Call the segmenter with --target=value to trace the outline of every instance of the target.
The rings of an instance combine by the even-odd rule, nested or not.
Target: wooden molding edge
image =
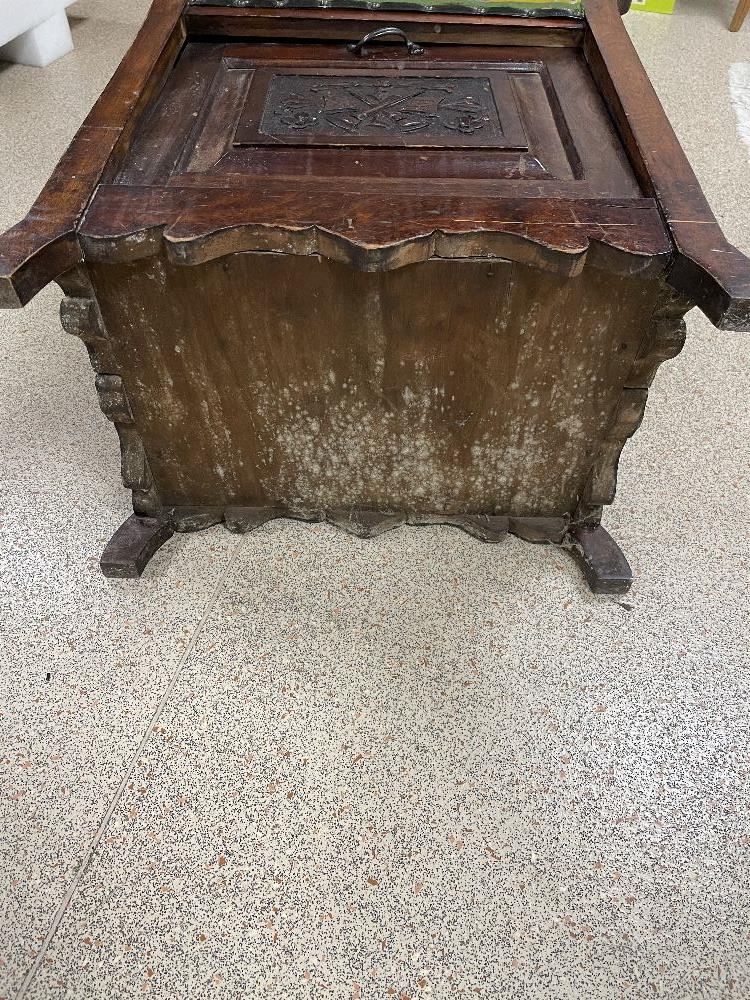
[[[464,202],[465,227],[453,227],[450,217],[443,220],[430,219],[406,200],[413,212],[384,227],[378,221],[346,220],[351,228],[342,226],[337,210],[318,205],[317,220],[292,226],[283,222],[289,207],[266,192],[261,202],[251,190],[177,189],[123,188],[102,185],[81,229],[80,240],[87,260],[128,262],[152,256],[163,250],[175,264],[197,266],[235,253],[266,252],[322,256],[364,271],[391,270],[433,258],[480,258],[512,260],[565,276],[577,276],[586,264],[617,274],[654,276],[663,274],[672,258],[671,245],[652,199],[636,204],[611,202],[610,223],[601,221],[602,203],[586,204],[560,202],[552,220],[539,199],[504,199],[490,216],[491,202]]]
[[[554,238],[554,227],[534,233],[503,231],[465,233],[437,230],[383,246],[367,246],[321,227],[313,226],[298,229],[257,225],[235,226],[189,237],[177,234],[165,223],[113,236],[85,234],[80,239],[87,260],[128,263],[158,255],[163,245],[170,260],[181,266],[198,266],[233,254],[278,252],[304,256],[315,255],[364,271],[375,272],[392,270],[433,259],[473,259],[502,260],[524,264],[566,277],[576,277],[587,265],[615,274],[657,276],[665,271],[670,256],[664,251],[638,253],[615,246],[593,235],[582,233],[574,246]]]
[[[77,267],[56,279],[66,295],[61,304],[61,323],[66,332],[80,338],[86,346],[95,376],[95,384],[102,412],[114,425],[119,438],[121,453],[121,476],[124,487],[131,490],[134,512],[142,516],[149,516],[161,509],[161,504],[142,439],[136,426],[123,378],[117,373],[117,363],[109,336],[89,279],[84,269]]]
[[[692,302],[664,283],[660,297],[652,315],[647,333],[640,346],[610,419],[606,433],[598,448],[575,515],[575,524],[597,525],[601,518],[602,505],[611,504],[615,498],[620,457],[627,442],[641,424],[646,408],[649,389],[661,364],[677,356],[685,345],[686,333],[684,316],[692,307]]]
[[[745,254],[727,242],[717,224],[703,228],[701,223],[673,223],[669,225],[678,251],[678,255],[669,273],[668,282],[675,290],[694,300],[717,329],[750,333],[750,262]]]
[[[668,280],[675,289],[689,296],[718,329],[750,331],[750,259],[727,242],[640,61],[613,0],[585,0],[587,28],[583,48],[584,55],[610,109],[645,194],[655,198],[676,250],[675,258]]]
[[[137,38],[57,166],[49,181],[25,218],[0,237],[0,308],[24,307],[41,289],[81,262],[81,250],[76,231],[98,185],[114,161],[119,162],[124,154],[138,114],[162,83],[183,45],[186,35],[182,19],[187,0],[154,0]]]
[[[166,229],[163,236],[168,255],[178,264],[199,265],[234,253],[278,251],[317,255],[365,271],[387,271],[436,258],[480,258],[507,260],[532,266],[567,277],[580,275],[590,255],[611,272],[629,274],[663,265],[665,261],[652,253],[636,254],[611,245],[582,230],[572,240],[567,232],[563,238],[555,226],[541,227],[523,232],[507,230],[461,232],[438,229],[385,245],[367,245],[319,226],[296,230],[247,225],[235,227],[200,236],[185,237],[171,228]]]
[[[132,515],[116,530],[99,561],[104,577],[124,579],[139,579],[153,554],[177,531],[196,531],[223,522],[229,530],[238,533],[253,531],[273,519],[287,517],[307,521],[324,520],[360,538],[373,538],[402,525],[446,524],[457,527],[483,542],[498,543],[509,533],[526,541],[555,544],[570,551],[579,562],[591,590],[597,595],[622,595],[630,589],[633,577],[630,565],[618,545],[602,526],[571,526],[566,518],[550,517],[517,518],[488,515],[465,515],[450,517],[439,515],[414,518],[371,510],[318,512],[320,516],[297,514],[274,508],[223,508],[172,508],[164,518]]]
[[[193,532],[221,523],[231,532],[241,534],[251,531],[274,519],[288,519],[318,523],[328,523],[359,538],[374,538],[387,531],[406,526],[413,527],[443,525],[455,527],[485,543],[497,543],[510,533],[528,542],[562,544],[570,524],[569,516],[523,516],[484,514],[417,513],[401,511],[388,511],[360,508],[312,508],[308,510],[269,506],[175,506],[165,508],[153,515],[176,532]]]

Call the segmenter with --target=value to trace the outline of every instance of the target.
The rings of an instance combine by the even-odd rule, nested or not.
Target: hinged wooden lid
[[[100,260],[131,259],[164,248],[174,259],[195,264],[232,252],[263,251],[324,255],[364,270],[393,269],[431,256],[504,258],[526,262],[567,276],[579,272],[593,244],[599,265],[619,272],[664,271],[671,247],[656,207],[641,191],[580,52],[570,47],[532,48],[426,45],[410,57],[396,46],[374,46],[362,57],[341,43],[263,43],[230,45],[195,42],[187,46],[156,103],[136,133],[119,172],[96,195],[80,232],[87,258]]]

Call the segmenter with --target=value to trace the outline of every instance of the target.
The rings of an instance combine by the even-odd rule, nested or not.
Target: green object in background
[[[631,5],[631,10],[666,14],[672,14],[675,8],[676,0],[632,0]]]

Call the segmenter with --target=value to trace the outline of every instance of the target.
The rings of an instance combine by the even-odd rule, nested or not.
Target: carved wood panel
[[[653,312],[646,333],[641,342],[613,414],[606,435],[599,448],[588,480],[575,516],[578,523],[599,524],[602,506],[613,503],[616,494],[618,470],[621,455],[627,440],[638,430],[644,415],[648,398],[648,392],[658,369],[663,362],[677,356],[684,346],[686,334],[686,325],[683,317],[694,305],[690,300],[664,285],[660,289],[660,298]]]
[[[305,186],[320,178],[344,178],[367,184],[367,191],[388,190],[398,183],[427,181],[445,197],[462,197],[474,190],[479,179],[493,184],[492,195],[588,199],[642,197],[602,101],[579,54],[573,50],[511,47],[437,46],[411,62],[387,46],[362,60],[347,53],[344,44],[188,44],[169,82],[136,136],[116,184],[246,188],[249,178],[301,177]]]
[[[375,74],[354,70],[333,71],[319,68],[307,73],[289,70],[257,70],[253,77],[234,139],[234,145],[273,145],[278,143],[316,146],[361,145],[446,148],[450,149],[467,147],[528,149],[527,142],[507,72],[471,73],[467,71],[420,72],[398,69]]]
[[[61,323],[66,332],[80,338],[87,348],[92,366],[96,374],[95,384],[102,412],[114,425],[120,442],[121,456],[121,473],[124,486],[132,491],[133,510],[139,515],[152,515],[161,512],[161,503],[154,481],[141,435],[136,424],[122,377],[112,373],[118,366],[113,345],[101,314],[89,276],[81,266],[61,275],[56,281],[65,294],[61,304]]]

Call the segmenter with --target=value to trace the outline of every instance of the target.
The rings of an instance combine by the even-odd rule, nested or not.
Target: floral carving
[[[334,77],[323,82],[318,77],[276,77],[270,90],[260,130],[267,134],[297,134],[313,131],[320,134],[371,135],[423,133],[435,137],[458,134],[469,135],[485,129],[502,134],[488,81],[480,78],[443,79],[423,77],[405,79]]]

